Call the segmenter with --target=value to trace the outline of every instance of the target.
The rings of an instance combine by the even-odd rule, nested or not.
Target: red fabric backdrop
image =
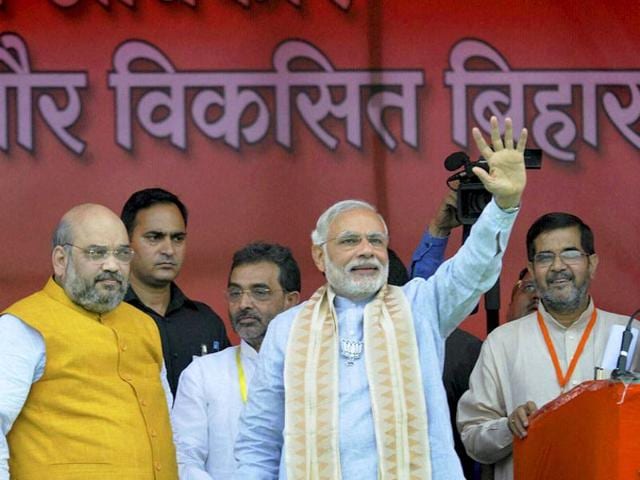
[[[531,172],[521,214],[511,240],[503,276],[503,311],[516,274],[525,264],[524,236],[533,219],[548,211],[566,210],[577,214],[593,227],[601,262],[593,290],[597,306],[625,314],[640,306],[639,192],[640,70],[637,53],[640,25],[636,2],[530,2],[516,5],[507,2],[393,1],[353,1],[346,10],[329,0],[306,1],[299,7],[284,1],[251,2],[248,8],[233,0],[199,0],[192,6],[180,1],[140,0],[128,2],[68,1],[4,0],[0,6],[0,31],[16,33],[28,51],[31,73],[85,74],[86,87],[75,90],[82,109],[66,131],[86,144],[82,153],[73,152],[44,120],[42,96],[53,97],[62,111],[68,99],[62,88],[52,88],[64,75],[46,77],[50,88],[32,87],[30,109],[21,108],[16,97],[32,77],[0,60],[0,86],[7,95],[0,94],[0,131],[8,132],[0,154],[1,232],[4,257],[0,271],[0,304],[5,305],[43,285],[50,271],[49,238],[59,216],[77,202],[101,202],[117,211],[133,190],[159,185],[180,195],[190,209],[188,260],[178,281],[186,292],[226,315],[223,293],[232,252],[252,239],[274,241],[291,246],[303,271],[304,298],[322,282],[309,256],[309,234],[319,213],[333,201],[354,196],[378,204],[390,225],[392,245],[406,262],[446,189],[443,159],[451,152],[464,149],[477,156],[470,144],[470,128],[493,111],[523,108],[525,125],[538,128],[528,145],[545,149],[543,170]],[[237,148],[196,128],[188,112],[179,119],[186,126],[184,148],[177,147],[171,137],[157,138],[144,129],[138,116],[141,97],[153,88],[133,93],[130,150],[117,143],[115,89],[109,87],[116,50],[136,38],[155,48],[180,72],[274,74],[273,56],[279,45],[298,39],[315,48],[338,72],[366,72],[393,97],[415,92],[416,100],[406,99],[405,109],[389,108],[382,117],[397,145],[390,150],[367,116],[366,107],[376,88],[361,87],[360,116],[348,120],[362,131],[361,145],[347,141],[347,119],[321,115],[317,127],[339,139],[333,150],[303,120],[294,96],[305,90],[311,103],[319,102],[319,87],[329,69],[302,57],[290,65],[290,71],[304,71],[317,86],[291,87],[291,139],[286,149],[276,137],[276,124],[287,125],[284,110],[276,110],[273,88],[257,89],[270,113],[268,128],[259,139],[239,138]],[[500,69],[484,55],[465,68],[496,73],[492,82],[466,89],[466,104],[454,106],[452,84],[446,80],[455,46],[484,46],[507,63]],[[373,72],[423,73],[423,86],[398,86]],[[483,313],[465,323],[470,331],[484,337]],[[333,86],[330,103],[336,106],[347,100],[347,88]],[[242,116],[244,126],[258,120],[259,110],[254,104]],[[525,95],[509,106],[498,100],[519,90]],[[18,141],[18,129],[34,134],[30,146]],[[493,89],[499,96],[482,104],[477,98]],[[143,60],[138,71],[158,71],[157,67]],[[33,122],[18,126],[28,109],[33,113]],[[198,88],[187,91],[186,106],[194,101]],[[417,144],[412,146],[410,129],[417,128]],[[461,237],[454,235],[449,252],[457,248]],[[347,86],[337,74],[330,81]]]

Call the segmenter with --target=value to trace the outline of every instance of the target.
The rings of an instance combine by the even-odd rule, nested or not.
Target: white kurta
[[[180,480],[229,480],[237,469],[234,454],[234,445],[238,430],[238,420],[244,406],[240,393],[239,374],[236,362],[236,352],[240,348],[242,365],[248,386],[254,373],[257,353],[250,345],[242,341],[240,346],[230,347],[220,352],[196,358],[181,374],[175,401],[171,416],[178,461]]]
[[[601,365],[611,326],[615,324],[626,325],[628,317],[597,310],[597,320],[574,371],[564,390],[560,389],[552,361],[538,324],[535,312],[522,318],[503,325],[491,332],[484,343],[478,360],[469,380],[469,389],[461,398],[458,405],[457,422],[463,443],[470,456],[483,463],[495,463],[495,480],[511,480],[513,476],[512,446],[513,438],[507,423],[507,416],[517,407],[531,400],[540,407],[586,380],[594,380],[594,367]],[[560,324],[540,306],[540,310],[554,345],[562,371],[566,372],[592,314],[594,306],[592,301],[588,308],[574,324],[567,328]]]
[[[433,480],[462,480],[463,473],[453,447],[449,412],[442,380],[445,338],[472,310],[481,294],[492,286],[499,274],[502,258],[516,213],[503,212],[492,200],[474,226],[468,239],[455,256],[446,262],[427,280],[417,277],[401,288],[412,310],[425,403],[428,414],[428,432]],[[284,434],[286,393],[284,386],[286,355],[289,342],[299,341],[291,336],[291,326],[304,304],[284,311],[272,320],[261,348],[256,373],[252,381],[249,400],[240,420],[240,429],[235,451],[240,463],[234,480],[285,480],[287,476]],[[338,371],[338,443],[342,480],[376,480],[379,476],[375,424],[364,357],[349,366],[340,360]],[[340,339],[363,341],[363,316],[367,301],[354,302],[336,296],[337,332]]]

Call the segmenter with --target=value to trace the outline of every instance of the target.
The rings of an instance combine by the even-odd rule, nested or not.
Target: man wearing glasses
[[[537,291],[533,277],[529,269],[526,267],[520,271],[518,281],[514,284],[509,305],[506,316],[507,322],[523,317],[537,310],[539,300]]]
[[[594,367],[601,365],[612,324],[625,325],[628,318],[597,309],[589,293],[589,287],[595,275],[598,263],[592,230],[579,218],[567,213],[549,213],[536,220],[527,233],[528,268],[533,278],[540,301],[537,310],[520,319],[508,323],[494,330],[485,341],[478,361],[470,379],[470,387],[458,404],[458,424],[462,439],[469,454],[482,463],[495,463],[495,480],[513,479],[512,443],[514,436],[526,437],[529,417],[539,407],[586,380],[594,379]]]
[[[248,388],[255,369],[258,353],[270,321],[279,313],[298,303],[301,284],[299,268],[289,249],[276,244],[254,243],[246,246],[234,254],[230,271],[226,295],[231,323],[241,342],[239,346],[228,348],[221,352],[196,358],[182,373],[172,414],[180,476],[180,480],[229,480],[237,469],[233,451],[238,429],[238,421],[248,395]]]
[[[477,128],[473,131],[477,146],[490,165],[490,172],[473,170],[494,197],[475,224],[465,245],[429,279],[416,278],[402,287],[387,286],[389,234],[384,220],[370,204],[356,200],[341,201],[326,210],[319,218],[312,234],[312,257],[317,268],[325,274],[327,281],[307,302],[283,312],[270,325],[262,346],[248,401],[241,419],[235,452],[239,462],[235,480],[263,480],[311,478],[330,479],[387,480],[393,478],[419,480],[464,478],[454,450],[445,392],[441,379],[445,338],[474,307],[480,295],[492,286],[500,272],[501,260],[526,181],[523,154],[527,131],[523,131],[515,147],[511,122],[507,118],[504,144],[500,136],[496,117],[491,118],[492,149],[486,144]]]
[[[176,195],[160,188],[149,188],[133,193],[123,207],[121,218],[126,227],[136,254],[131,265],[131,285],[125,297],[125,301],[149,314],[157,324],[160,334],[169,385],[174,396],[180,375],[195,356],[218,351],[227,347],[229,343],[222,320],[208,305],[190,299],[180,289],[175,282],[185,259],[187,247],[187,208]]]
[[[171,395],[165,380],[160,339],[153,321],[146,315],[122,301],[126,291],[130,263],[134,255],[124,225],[112,211],[100,205],[84,204],[71,209],[61,220],[53,236],[52,264],[54,273],[42,290],[10,306],[0,318],[0,479],[12,478],[65,480],[70,479],[134,478],[176,480],[177,471],[168,410]]]

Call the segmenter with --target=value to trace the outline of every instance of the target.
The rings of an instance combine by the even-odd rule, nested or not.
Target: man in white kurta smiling
[[[457,421],[463,443],[470,456],[483,463],[495,463],[495,480],[510,480],[514,479],[512,451],[514,436],[525,438],[527,434],[530,416],[541,406],[581,383],[593,378],[594,367],[602,365],[603,355],[613,325],[626,325],[627,317],[598,309],[589,293],[591,282],[595,277],[599,259],[595,249],[593,232],[579,217],[563,212],[546,213],[533,223],[527,234],[528,268],[534,280],[540,301],[537,310],[521,318],[503,325],[491,332],[484,344],[479,358],[470,378],[469,389],[459,401]]]
[[[229,316],[234,329],[241,339],[240,345],[228,348],[220,352],[196,358],[182,373],[172,413],[180,475],[180,480],[228,480],[234,473],[236,466],[233,449],[238,428],[238,420],[248,394],[248,385],[254,372],[256,359],[269,322],[277,314],[298,303],[301,280],[298,266],[289,249],[276,244],[252,243],[234,253],[227,289]]]
[[[272,321],[262,346],[248,404],[241,419],[236,454],[240,464],[235,479],[389,480],[462,479],[463,475],[453,445],[445,392],[441,381],[445,338],[472,310],[481,294],[493,285],[501,268],[501,260],[526,181],[523,154],[527,132],[523,130],[515,148],[511,123],[507,118],[503,144],[495,117],[491,119],[492,151],[476,128],[473,133],[480,152],[489,163],[490,172],[475,167],[474,171],[494,197],[477,221],[465,245],[428,280],[416,278],[401,288],[386,285],[388,266],[388,232],[384,220],[371,205],[354,199],[336,203],[321,215],[312,236],[312,255],[317,268],[326,274],[327,283],[302,305],[285,311]]]

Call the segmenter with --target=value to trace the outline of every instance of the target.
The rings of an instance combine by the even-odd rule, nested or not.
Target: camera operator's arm
[[[522,129],[517,145],[514,149],[512,120],[508,117],[505,121],[504,145],[500,135],[497,118],[493,115],[490,120],[491,126],[491,141],[493,149],[487,144],[478,128],[473,128],[473,137],[482,156],[487,160],[489,167],[489,173],[480,167],[474,167],[473,171],[482,182],[487,190],[492,193],[497,204],[501,209],[505,210],[519,206],[522,193],[526,184],[526,176],[524,160],[524,153],[527,136],[527,129]]]
[[[413,278],[417,277],[428,278],[435,272],[438,267],[444,260],[444,255],[448,240],[448,236],[451,230],[461,224],[458,220],[456,207],[457,203],[457,191],[449,191],[440,204],[435,216],[431,221],[412,257],[410,269],[410,277]]]
[[[448,237],[452,229],[461,225],[461,224],[457,217],[457,194],[458,182],[453,182],[450,188],[454,188],[457,190],[450,190],[443,199],[434,218],[433,218],[429,224],[428,231],[432,237],[444,238]]]

